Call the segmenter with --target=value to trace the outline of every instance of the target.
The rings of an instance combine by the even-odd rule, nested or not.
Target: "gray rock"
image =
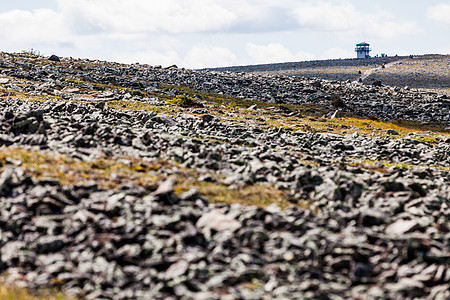
[[[168,280],[177,278],[178,277],[185,274],[189,267],[189,263],[187,261],[183,260],[180,260],[170,266],[166,271],[165,275]]]
[[[41,254],[54,253],[62,249],[67,243],[64,237],[54,237],[48,236],[50,237],[43,237],[38,240],[35,246],[35,252]]]
[[[165,125],[174,126],[176,123],[176,121],[171,117],[167,115],[161,114],[159,114],[151,118],[149,122],[160,123]]]
[[[50,61],[56,62],[60,62],[60,58],[59,57],[55,55],[51,55],[48,59]]]
[[[342,117],[342,113],[341,110],[336,110],[330,117],[330,119],[333,119]]]
[[[390,135],[399,135],[399,133],[395,130],[391,129],[387,129],[389,130],[386,130],[386,133]]]
[[[386,233],[392,235],[402,235],[415,230],[419,228],[419,225],[417,221],[413,220],[408,220],[400,219],[395,222],[389,225],[386,229]]]
[[[241,227],[241,223],[229,215],[224,214],[221,210],[214,210],[210,212],[203,215],[196,223],[196,227],[201,228],[205,228],[212,229],[216,231],[225,231],[223,230],[235,231]]]

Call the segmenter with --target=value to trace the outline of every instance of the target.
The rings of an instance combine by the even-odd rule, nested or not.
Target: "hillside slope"
[[[54,62],[40,56],[1,53],[0,60],[0,268],[6,280],[37,292],[44,288],[58,289],[69,295],[89,299],[208,299],[389,298],[444,299],[449,297],[450,283],[450,187],[450,137],[448,132],[450,103],[445,95],[400,88],[294,77],[156,68],[144,65],[127,65],[97,61],[64,59]]]
[[[364,83],[371,84],[375,81],[380,81],[386,85],[403,87],[405,86],[439,92],[450,95],[450,55],[425,55],[411,57],[407,56],[363,59],[347,59],[316,61],[308,61],[304,62],[271,64],[248,66],[230,67],[211,69],[217,71],[246,72],[265,74],[278,75],[301,76],[310,78],[314,77],[332,80],[338,80],[343,81],[348,80],[352,81],[360,79],[362,73],[372,69],[377,71],[371,73],[371,75],[364,79]],[[382,65],[390,65],[390,68],[383,68]]]

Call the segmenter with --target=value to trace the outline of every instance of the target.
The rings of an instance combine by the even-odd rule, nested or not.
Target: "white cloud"
[[[70,22],[73,28],[90,32],[96,32],[112,30],[118,32],[136,33],[137,32],[156,32],[175,33],[200,32],[220,30],[226,28],[235,22],[237,18],[236,13],[228,9],[225,1],[197,0],[184,1],[176,0],[167,0],[163,1],[149,0],[79,0],[75,1],[71,0],[57,0],[62,13],[70,17]]]
[[[283,45],[279,43],[271,43],[267,45],[259,45],[252,43],[247,43],[246,48],[247,53],[251,58],[253,63],[266,63],[289,62],[298,61],[313,60],[316,58],[313,54],[306,52],[301,51],[299,52],[293,53],[287,48]]]
[[[394,16],[390,13],[380,12],[379,14],[367,16],[366,20],[363,22],[362,29],[362,33],[368,35],[372,37],[384,39],[394,39],[399,37],[408,36],[412,36],[420,34],[424,32],[415,22],[403,21],[396,21]]]
[[[450,25],[450,4],[441,4],[431,7],[429,7],[427,11],[427,17],[433,20],[443,24]]]
[[[293,15],[296,17],[298,22],[301,26],[322,31],[336,31],[349,30],[355,27],[355,21],[359,24],[360,15],[350,3],[341,2],[343,3],[316,1],[305,1],[307,2],[299,3],[293,11]]]
[[[193,68],[216,67],[225,66],[229,66],[235,64],[237,60],[236,55],[232,51],[227,48],[209,45],[200,44],[193,46],[187,54],[184,60],[184,66]]]
[[[197,67],[227,65],[239,63],[260,63],[308,60],[325,57],[347,56],[346,52],[335,50],[320,55],[322,49],[317,50],[315,54],[300,51],[292,52],[283,45],[288,37],[300,36],[305,33],[318,36],[307,41],[313,44],[331,33],[341,40],[351,39],[355,41],[362,39],[369,40],[377,38],[389,39],[421,32],[415,22],[397,20],[393,15],[384,11],[365,13],[358,10],[347,0],[191,0],[56,0],[59,9],[17,10],[0,13],[0,34],[3,50],[10,49],[25,50],[32,48],[53,53],[59,51],[76,57],[81,55],[103,59],[117,59],[121,61],[157,64],[176,64],[182,66]],[[429,16],[435,19],[445,18],[430,9]],[[271,41],[260,42],[262,35],[276,37]],[[245,51],[253,61],[245,61]],[[229,41],[225,38],[219,40],[218,36],[232,37]],[[255,43],[247,43],[250,39]],[[240,40],[236,36],[245,38]]]
[[[350,51],[347,49],[346,49],[335,47],[336,48],[331,48],[326,51],[321,55],[321,59],[329,59],[344,58],[342,59],[349,58],[353,58],[355,57],[355,53]]]
[[[329,31],[349,35],[364,34],[368,38],[375,37],[390,38],[405,34],[410,34],[420,30],[414,22],[398,21],[391,14],[381,11],[365,14],[358,11],[349,1],[341,0],[316,1],[306,0],[297,1],[291,0],[272,1],[268,0],[153,0],[57,0],[59,10],[13,11],[1,15],[21,28],[48,29],[50,33],[63,30],[69,31],[73,35],[92,35],[102,33],[129,34],[147,34],[151,33],[172,34],[218,32],[248,33],[278,31],[292,31],[302,29],[316,31]],[[7,22],[1,26],[6,30],[14,27]],[[45,31],[41,30],[37,37],[42,37]],[[46,39],[52,38],[51,33]]]
[[[0,37],[3,42],[18,43],[24,42],[29,43],[59,43],[67,41],[66,36],[67,32],[63,24],[64,21],[61,15],[50,9],[39,9],[34,11],[15,10],[7,12],[0,13]]]
[[[419,30],[414,22],[397,21],[391,14],[382,11],[366,14],[359,12],[349,1],[341,0],[316,1],[306,0],[297,1],[291,0],[274,1],[262,0],[169,0],[162,1],[156,0],[57,0],[61,12],[74,31],[85,34],[109,31],[124,33],[149,33],[154,32],[175,34],[199,32],[244,32],[249,33],[288,30],[306,29],[316,31],[331,31],[346,34],[364,34],[370,37],[392,38],[400,35],[413,33]]]
[[[407,21],[399,21],[390,13],[383,11],[378,11],[367,14],[357,11],[353,4],[347,1],[303,1],[293,9],[293,13],[301,27],[312,30],[334,32],[344,37],[354,38],[358,36],[364,36],[368,38],[376,38],[391,39],[403,35],[410,35],[420,33],[422,31],[415,22]]]

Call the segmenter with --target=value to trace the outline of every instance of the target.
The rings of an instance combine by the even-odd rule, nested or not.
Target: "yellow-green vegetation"
[[[218,94],[206,92],[198,91],[189,87],[185,85],[161,85],[161,91],[167,91],[173,89],[177,89],[180,93],[190,96],[188,97],[193,97],[197,96],[201,98],[203,102],[210,104],[221,105],[231,108],[241,107],[242,108],[247,108],[256,104],[259,108],[274,106],[274,105],[266,102],[260,101],[251,100],[235,97],[228,95]]]
[[[1,149],[0,154],[0,171],[8,164],[20,165],[26,172],[37,179],[48,178],[57,179],[63,185],[80,184],[84,182],[91,182],[95,180],[99,187],[111,189],[126,183],[131,183],[142,186],[150,190],[156,189],[158,184],[167,178],[160,170],[176,170],[175,192],[180,193],[186,191],[193,187],[198,189],[202,196],[213,202],[239,203],[243,205],[257,205],[263,207],[275,203],[284,208],[290,205],[288,194],[271,186],[254,185],[231,190],[225,185],[219,183],[205,182],[200,182],[196,179],[200,174],[195,170],[182,167],[175,162],[156,160],[150,163],[131,158],[112,159],[108,158],[102,158],[89,162],[85,162],[66,157],[67,156],[51,153],[43,153],[21,149]],[[307,204],[301,202],[301,207]]]
[[[296,124],[307,126],[318,132],[328,132],[340,134],[345,134],[357,132],[364,135],[371,135],[380,137],[384,137],[388,136],[385,130],[392,129],[396,131],[400,134],[395,136],[389,136],[392,138],[396,138],[405,137],[407,134],[414,133],[418,136],[414,138],[421,140],[425,140],[429,134],[433,131],[433,137],[425,141],[430,142],[438,142],[435,138],[436,133],[444,135],[448,135],[449,131],[442,128],[436,129],[431,126],[412,122],[404,122],[400,121],[386,122],[375,120],[344,116],[344,117],[332,119],[319,117],[297,118],[287,118],[275,124],[276,125],[288,124],[291,126]]]
[[[171,99],[166,101],[168,105],[173,105],[190,108],[195,107],[203,107],[203,105],[197,101],[197,100],[192,97],[187,96],[183,95],[177,95],[177,96]]]
[[[314,104],[290,105],[282,105],[253,100],[243,99],[239,97],[198,91],[186,85],[160,84],[160,91],[148,92],[131,89],[112,84],[101,84],[78,79],[66,79],[66,82],[79,89],[79,95],[86,100],[75,101],[89,102],[86,98],[94,97],[101,91],[115,90],[121,93],[128,93],[142,97],[155,97],[165,101],[169,105],[164,106],[154,105],[136,100],[114,100],[108,101],[108,106],[116,109],[152,111],[175,115],[181,111],[190,113],[190,109],[203,106],[213,115],[218,116],[220,120],[226,120],[238,123],[244,122],[266,128],[276,127],[294,131],[298,130],[316,132],[326,132],[340,134],[347,134],[357,132],[362,135],[369,135],[377,137],[387,137],[386,129],[394,129],[400,134],[389,138],[401,138],[414,132],[416,134],[411,138],[432,143],[439,143],[441,138],[436,135],[440,135],[447,139],[450,131],[439,125],[424,125],[417,122],[399,121],[394,121],[387,123],[375,120],[365,119],[346,114],[342,117],[333,119],[321,117],[326,114],[346,104],[339,96],[332,97],[329,106],[322,106]],[[0,92],[0,98],[12,97],[16,99],[32,101],[65,101],[60,96],[51,93],[37,96],[15,90],[2,88]],[[71,64],[78,68],[89,68],[91,64],[98,66],[104,63],[95,61],[80,63],[63,61],[56,66],[64,68]],[[13,78],[14,84],[24,88],[30,83],[23,79]],[[9,56],[32,61],[40,58],[28,57],[19,54]],[[175,97],[171,96],[167,92],[174,89],[178,90],[181,95]],[[412,60],[410,64],[420,64],[419,60]],[[255,109],[247,109],[256,105]]]
[[[164,91],[172,89],[176,89],[180,92],[191,97],[197,95],[202,99],[202,103],[207,106],[211,114],[223,117],[229,120],[233,120],[238,123],[243,121],[255,123],[265,128],[273,127],[282,128],[295,131],[297,130],[319,132],[325,132],[339,134],[347,134],[357,132],[362,135],[368,135],[380,137],[402,138],[411,133],[415,133],[414,139],[432,143],[439,143],[439,139],[436,139],[436,134],[450,136],[450,131],[443,126],[432,124],[427,125],[417,122],[398,120],[400,121],[384,122],[375,120],[356,117],[346,114],[342,117],[333,119],[327,118],[323,118],[322,116],[336,107],[341,107],[345,103],[337,96],[333,98],[329,108],[313,104],[289,105],[272,104],[267,102],[244,99],[227,95],[222,95],[198,91],[186,86],[168,85],[164,85],[160,87]],[[386,133],[389,128],[398,131],[399,135],[391,136]],[[248,108],[255,105],[256,109],[248,110]]]
[[[106,90],[116,89],[143,96],[151,96],[166,100],[169,105],[165,106],[152,105],[144,102],[132,100],[114,100],[108,101],[108,106],[117,109],[154,111],[159,113],[174,114],[203,105],[208,108],[211,114],[239,123],[243,121],[258,125],[264,128],[276,127],[294,131],[299,130],[317,132],[326,132],[340,134],[345,134],[357,132],[362,135],[368,135],[382,137],[387,137],[386,129],[395,129],[400,134],[389,138],[401,138],[411,133],[415,133],[414,139],[437,144],[440,140],[435,135],[443,135],[448,136],[450,130],[438,125],[425,125],[417,122],[403,121],[393,121],[389,123],[356,117],[347,114],[342,117],[333,119],[321,117],[325,114],[344,104],[338,96],[334,97],[329,107],[325,107],[313,104],[291,105],[283,105],[251,100],[225,95],[197,91],[187,86],[181,85],[161,85],[162,93],[171,89],[176,89],[183,94],[174,98],[166,94],[155,92],[150,93],[126,89],[112,85],[97,84],[78,80],[67,80],[76,86],[85,84],[98,85],[99,88]],[[13,96],[18,99],[32,101],[62,101],[61,97],[53,95],[34,96],[12,90],[2,89],[0,93],[0,97]],[[247,109],[256,105],[256,109]],[[198,97],[202,101],[195,101]]]
[[[450,171],[450,168],[446,167],[442,167],[437,165],[428,165],[405,163],[400,163],[386,162],[375,160],[376,161],[368,160],[361,161],[357,160],[347,160],[348,165],[357,167],[367,169],[374,171],[383,173],[388,172],[391,168],[398,169],[407,170],[415,168],[425,168],[438,169],[446,171]]]
[[[264,128],[275,127],[295,131],[300,130],[314,132],[325,132],[337,134],[351,134],[356,132],[361,135],[368,135],[376,137],[404,138],[411,134],[415,135],[410,137],[421,141],[432,143],[440,143],[442,138],[450,138],[450,131],[444,127],[429,125],[425,125],[418,122],[396,121],[388,122],[384,122],[376,120],[359,118],[346,115],[342,117],[331,119],[320,114],[305,113],[303,107],[293,108],[296,106],[290,106],[293,113],[281,113],[274,110],[269,110],[265,109],[254,111],[249,111],[246,109],[233,110],[232,119],[239,121],[248,121],[258,124]],[[389,128],[398,132],[398,135],[390,135],[386,132]]]
[[[130,92],[132,94],[138,94],[143,96],[147,94],[144,92],[139,91],[125,88],[117,85],[109,84],[102,84],[89,81],[80,80],[76,79],[66,79],[66,82],[71,84],[75,87],[79,87],[81,92],[82,91],[92,91],[92,89],[97,90],[114,90]],[[91,87],[93,88],[88,88]]]
[[[169,100],[170,96],[158,93],[153,92],[149,92],[133,89],[123,87],[119,85],[109,84],[102,84],[94,82],[81,80],[72,79],[68,79],[65,81],[80,89],[80,91],[92,92],[92,90],[104,91],[108,91],[114,90],[129,93],[134,96],[146,97],[151,96]],[[92,89],[87,88],[92,85]]]
[[[62,98],[58,96],[50,94],[40,95],[32,95],[26,92],[13,89],[9,88],[0,88],[0,100],[5,99],[9,97],[20,100],[25,101],[46,101],[51,100],[58,101],[62,101]],[[14,84],[22,88],[24,88],[30,83],[22,79],[14,79]]]
[[[12,285],[2,284],[0,281],[0,300],[75,300],[75,298],[64,294],[62,292],[47,290],[41,290],[37,292],[33,291],[33,293],[24,288],[22,288]]]
[[[238,108],[247,108],[252,106],[256,104],[258,108],[276,107],[280,105],[270,103],[262,101],[246,99],[223,94],[219,94],[207,92],[198,91],[189,87],[185,85],[161,85],[161,90],[166,91],[171,89],[175,89],[182,93],[193,97],[197,95],[199,97],[205,102],[211,104],[222,105],[227,107]],[[289,104],[285,106],[290,106]]]
[[[191,188],[195,188],[199,190],[202,196],[208,199],[213,203],[217,203],[224,202],[230,204],[238,203],[244,205],[254,205],[262,207],[265,207],[275,203],[281,208],[283,209],[293,205],[289,200],[289,195],[284,191],[277,189],[271,185],[261,185],[257,184],[231,189],[227,186],[219,183],[203,182],[196,181],[191,178],[186,180],[177,180],[175,192],[183,192],[188,190]],[[305,208],[309,207],[310,202],[302,201],[296,205]]]
[[[139,110],[150,111],[154,111],[158,113],[173,113],[178,112],[180,111],[178,107],[158,106],[149,104],[144,102],[129,100],[110,100],[112,101],[108,101],[108,107],[114,108],[117,109],[135,111]]]
[[[150,165],[142,163],[137,160],[123,159],[115,160],[106,158],[102,158],[89,162],[81,161],[66,157],[67,156],[51,153],[45,153],[20,149],[2,149],[0,152],[0,165],[5,166],[9,162],[19,166],[37,179],[46,178],[54,178],[59,180],[62,185],[77,184],[94,180],[101,188],[114,188],[126,181],[131,181],[146,187],[153,186],[159,179],[155,176],[149,174],[149,171],[154,171],[161,168],[162,164],[155,162]]]

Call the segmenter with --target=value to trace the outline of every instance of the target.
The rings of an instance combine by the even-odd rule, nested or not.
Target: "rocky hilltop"
[[[0,268],[5,284],[12,283],[36,291],[51,288],[82,299],[303,299],[448,299],[450,287],[450,137],[448,133],[450,101],[446,95],[408,88],[292,76],[190,70],[64,58],[2,53],[0,59]]]
[[[209,69],[216,71],[221,71],[240,72],[279,75],[311,77],[316,77],[324,79],[344,81],[347,80],[354,81],[362,78],[361,82],[369,85],[380,80],[384,84],[394,86],[405,87],[405,86],[439,92],[450,95],[449,81],[450,73],[450,55],[428,55],[414,56],[410,56],[375,57],[366,59],[342,59],[298,62],[242,66],[228,67]],[[363,76],[369,71],[370,76]]]

